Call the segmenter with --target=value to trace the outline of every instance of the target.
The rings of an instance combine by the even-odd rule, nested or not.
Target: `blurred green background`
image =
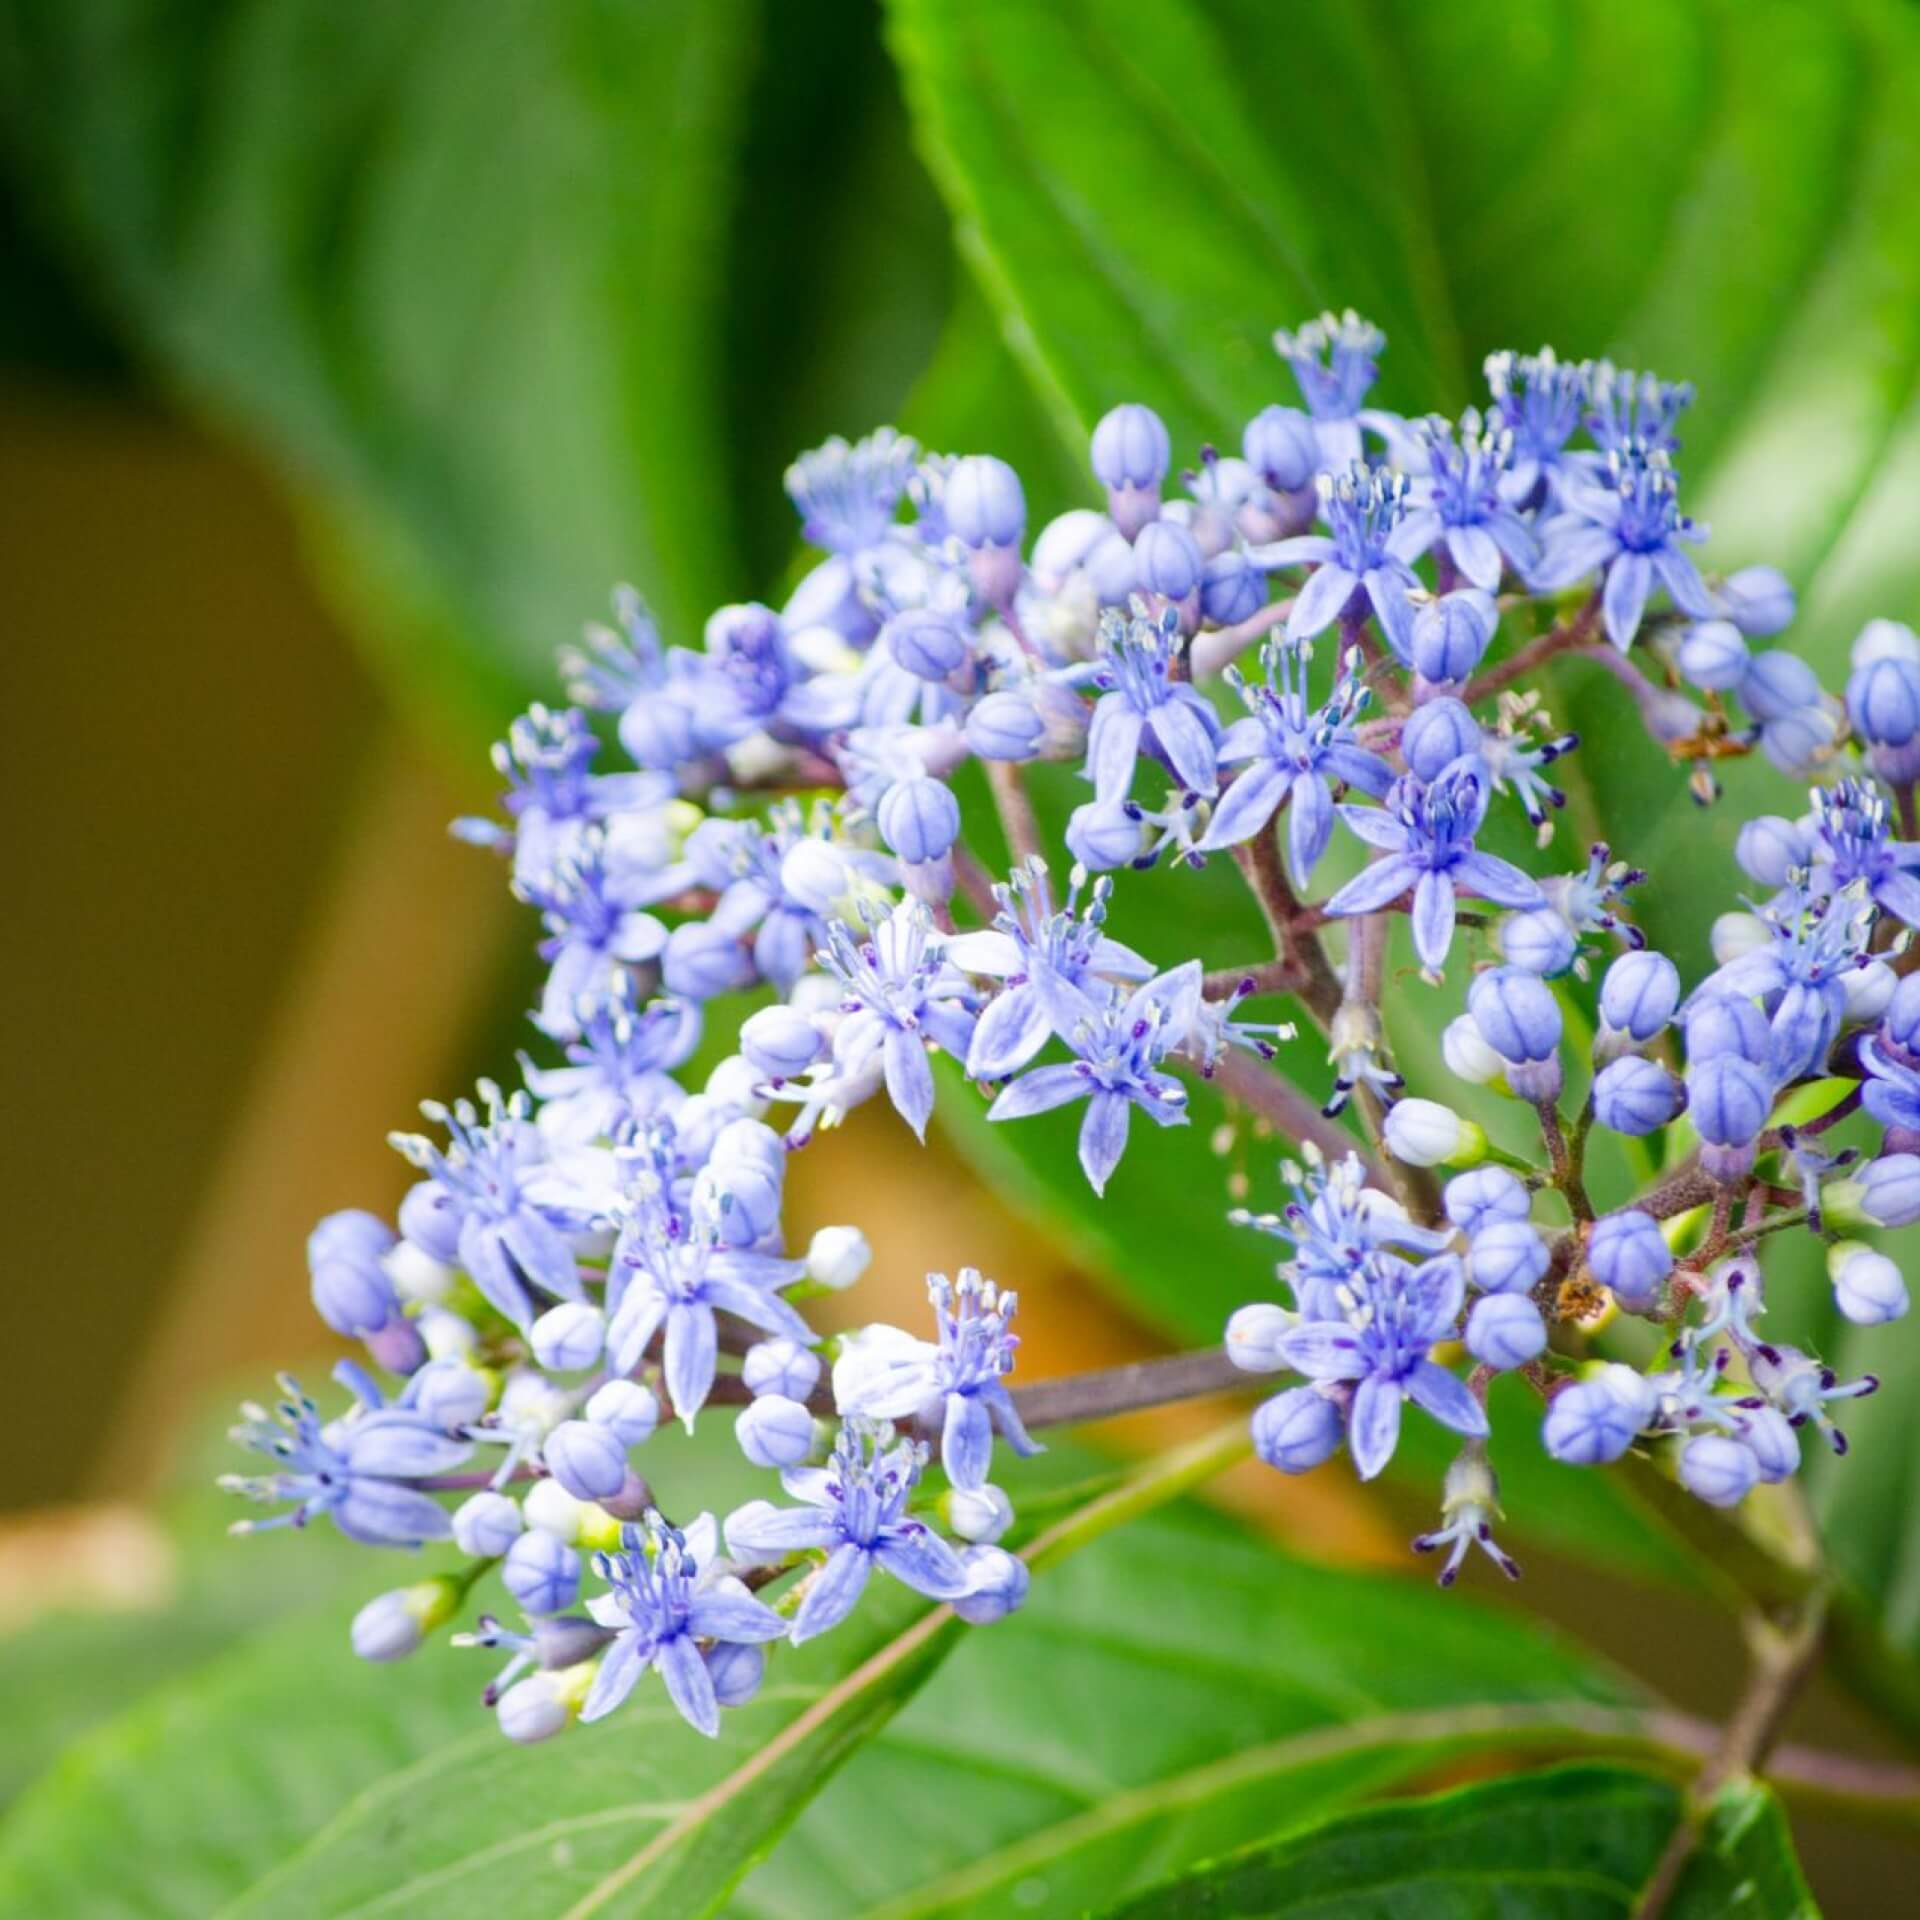
[[[531,980],[530,933],[486,859],[447,840],[446,819],[488,803],[486,746],[618,579],[638,581],[678,637],[721,600],[778,595],[796,550],[779,474],[796,449],[892,419],[936,445],[998,450],[1021,463],[1036,519],[1084,497],[1084,422],[1123,395],[1160,405],[1184,455],[1283,391],[1266,335],[1322,305],[1355,303],[1387,323],[1392,404],[1461,404],[1490,345],[1614,351],[1702,383],[1688,452],[1726,561],[1780,557],[1808,590],[1801,643],[1831,671],[1861,616],[1919,614],[1920,62],[1908,13],[1876,4],[1291,7],[1239,0],[1139,5],[741,0],[5,0],[0,13],[0,593],[5,593],[4,764],[23,891],[4,950],[11,1125],[5,1162],[17,1347],[5,1418],[0,1621],[59,1683],[0,1699],[14,1788],[76,1730],[293,1602],[302,1576],[283,1558],[257,1588],[188,1550],[224,1517],[202,1502],[181,1535],[140,1517],[195,1453],[210,1403],[318,1351],[300,1253],[307,1226],[335,1205],[390,1206],[405,1184],[385,1130],[511,1058]],[[970,1136],[920,1154],[865,1121],[803,1159],[795,1227],[857,1214],[881,1253],[862,1310],[912,1298],[924,1268],[973,1262],[1021,1289],[1029,1365],[1047,1372],[1206,1337],[1261,1264],[1223,1225],[1207,1125],[1125,1177],[1097,1216],[1042,1129],[1019,1160]],[[1603,1491],[1543,1481],[1521,1513],[1530,1604],[1700,1713],[1723,1711],[1740,1659],[1700,1590],[1655,1593],[1673,1544],[1629,1527]],[[1850,1482],[1820,1481],[1865,1618],[1907,1655],[1920,1640],[1920,1393],[1864,1408]],[[1223,1498],[1298,1550],[1400,1574],[1431,1485],[1363,1497],[1327,1476],[1283,1490],[1257,1473],[1226,1482]],[[1714,859],[1738,814],[1693,815],[1662,762],[1602,714],[1584,758],[1635,858]],[[1901,1843],[1808,1819],[1796,1831],[1829,1912],[1888,1912]],[[1892,1751],[1835,1686],[1821,1686],[1794,1731],[1857,1751]],[[1687,889],[1662,934],[1697,962],[1707,902]],[[1105,1440],[1134,1451],[1192,1430],[1182,1421],[1121,1423]],[[1920,1385],[1920,1347],[1901,1328],[1872,1364]],[[1181,900],[1222,941],[1239,909],[1213,889]],[[1914,1726],[1912,1662],[1882,1672]],[[1264,1178],[1265,1144],[1242,1140],[1235,1161]]]

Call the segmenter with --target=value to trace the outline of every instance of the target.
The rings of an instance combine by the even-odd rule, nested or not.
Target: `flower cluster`
[[[1233,1367],[1297,1376],[1252,1416],[1259,1457],[1296,1473],[1346,1447],[1363,1479],[1387,1466],[1410,1407],[1463,1442],[1444,1489],[1445,1580],[1477,1544],[1501,1567],[1487,1382],[1513,1371],[1538,1388],[1545,1447],[1574,1463],[1650,1448],[1714,1505],[1794,1470],[1799,1430],[1865,1389],[1763,1334],[1761,1248],[1785,1229],[1823,1237],[1839,1313],[1867,1325],[1906,1310],[1899,1269],[1855,1232],[1920,1220],[1920,982],[1904,975],[1919,908],[1920,638],[1885,621],[1862,633],[1842,699],[1780,647],[1795,600],[1773,569],[1703,573],[1675,471],[1688,386],[1551,353],[1494,355],[1484,405],[1450,421],[1369,406],[1385,339],[1352,313],[1275,336],[1304,404],[1269,406],[1173,484],[1171,435],[1149,407],[1116,406],[1089,446],[1100,497],[1029,534],[1021,480],[996,457],[929,455],[892,430],[817,448],[786,475],[814,563],[784,604],[722,607],[695,648],[666,641],[632,592],[562,662],[572,706],[529,709],[498,750],[504,818],[459,822],[538,915],[544,976],[520,1087],[424,1108],[430,1129],[393,1140],[419,1176],[392,1223],[355,1211],[323,1220],[308,1245],[315,1308],[359,1353],[336,1370],[352,1402],[330,1419],[295,1387],[237,1431],[273,1471],[232,1485],[277,1510],[251,1527],[327,1520],[369,1546],[453,1546],[460,1565],[370,1601],[352,1635],[366,1658],[408,1654],[495,1578],[526,1630],[486,1613],[459,1640],[510,1652],[487,1697],[516,1740],[613,1714],[649,1670],[702,1733],[760,1686],[770,1646],[834,1630],[877,1572],[984,1624],[1018,1606],[1028,1584],[999,1470],[1038,1449],[1013,1374],[1015,1300],[971,1269],[930,1277],[931,1336],[887,1325],[823,1338],[803,1309],[869,1263],[857,1226],[827,1227],[796,1249],[783,1221],[788,1158],[870,1101],[923,1138],[941,1102],[985,1098],[995,1124],[1077,1106],[1080,1167],[1103,1193],[1136,1131],[1185,1125],[1196,1078],[1300,1141],[1282,1213],[1239,1218],[1285,1242],[1284,1299],[1237,1312],[1224,1351]],[[1574,735],[1556,731],[1529,676],[1556,657],[1614,681],[1704,802],[1719,759],[1751,752],[1814,784],[1806,814],[1748,821],[1737,852],[1755,897],[1715,926],[1713,968],[1691,988],[1631,919],[1640,873],[1602,846],[1571,868],[1533,873],[1496,847],[1548,849]],[[1277,946],[1270,960],[1137,950],[1107,931],[1117,885],[1157,863],[1232,862],[1254,891]],[[1466,989],[1441,1046],[1452,1076],[1538,1116],[1538,1156],[1501,1153],[1432,1086],[1405,1093],[1381,1008],[1394,920],[1405,916],[1423,1022],[1451,973]],[[655,1428],[716,1411],[785,1497],[679,1519],[646,1465]],[[1637,1140],[1666,1167],[1632,1202],[1598,1211],[1584,1169],[1596,1130]],[[1295,1021],[1240,1017],[1259,995],[1289,994],[1322,1035],[1330,1069],[1306,1092],[1276,1071]],[[1011,857],[996,870],[970,845],[955,776],[980,765]],[[1077,786],[1052,860],[1026,768],[1042,761]],[[1876,1155],[1820,1143],[1858,1109],[1883,1130]]]

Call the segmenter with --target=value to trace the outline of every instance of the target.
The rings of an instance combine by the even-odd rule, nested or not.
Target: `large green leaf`
[[[905,1703],[953,1644],[939,1618],[878,1590],[852,1628],[779,1660],[766,1695],[709,1744],[681,1728],[650,1689],[616,1722],[528,1751],[503,1742],[474,1702],[484,1669],[438,1653],[389,1669],[344,1659],[338,1614],[276,1627],[81,1741],[0,1827],[0,1907],[113,1914],[463,1913],[481,1893],[503,1920],[576,1911],[703,1912],[773,1840],[848,1751]],[[819,1911],[836,1911],[821,1850],[871,1851],[874,1873],[943,1875],[990,1844],[1054,1847],[1062,1883],[1109,1890],[1264,1830],[1261,1777],[1209,1782],[1207,1764],[1242,1746],[1300,1792],[1331,1804],[1405,1769],[1388,1742],[1421,1732],[1390,1717],[1407,1710],[1532,1704],[1544,1718],[1633,1701],[1614,1678],[1532,1629],[1468,1603],[1436,1619],[1424,1589],[1308,1569],[1240,1538],[1218,1520],[1157,1518],[1037,1575],[1029,1609],[1001,1628],[969,1634],[954,1680],[910,1709],[893,1742],[864,1756],[794,1841],[797,1868],[766,1876],[765,1887],[817,1889]],[[938,1776],[956,1824],[917,1855],[874,1838],[874,1798]],[[1219,1458],[1204,1449],[1162,1463],[1059,1524],[1064,1547],[1174,1490]],[[1121,1790],[1167,1798],[1128,1807],[1093,1841],[1048,1830]],[[1293,1734],[1371,1721],[1345,1753],[1267,1751]]]
[[[814,1916],[1073,1916],[1188,1863],[1270,1830],[1277,1805],[1303,1824],[1460,1746],[1582,1742],[1582,1703],[1623,1700],[1616,1681],[1520,1621],[1484,1606],[1434,1608],[1428,1587],[1308,1566],[1227,1533],[1221,1523],[1167,1514],[1037,1582],[1029,1607],[992,1636],[971,1639],[914,1703],[854,1761],[735,1900],[734,1910],[758,1920],[814,1920]],[[916,1816],[927,1805],[948,1810],[936,1823]]]
[[[1278,1920],[1311,1914],[1318,1920],[1468,1920],[1495,1914],[1527,1915],[1527,1920],[1598,1920],[1637,1913],[1640,1896],[1681,1816],[1680,1795],[1666,1782],[1623,1770],[1582,1767],[1526,1776],[1352,1815],[1209,1868],[1115,1908],[1112,1920]],[[1764,1789],[1743,1782],[1717,1800],[1701,1845],[1663,1911],[1675,1920],[1715,1920],[1734,1911],[1757,1920],[1819,1920],[1776,1806]]]
[[[396,7],[218,0],[185,11],[149,0],[108,0],[86,6],[11,10],[0,33],[0,79],[11,130],[76,246],[163,373],[256,439],[316,491],[326,537],[352,557],[349,593],[378,602],[369,629],[408,688],[436,693],[435,722],[491,739],[515,704],[551,683],[553,648],[602,607],[612,581],[635,578],[682,634],[740,585],[722,462],[717,310],[729,168],[754,13],[746,0],[513,0],[478,10],[446,0]]]

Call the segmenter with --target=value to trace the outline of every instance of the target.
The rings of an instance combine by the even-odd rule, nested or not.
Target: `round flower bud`
[[[1920,1157],[1912,1153],[1896,1153],[1877,1156],[1854,1173],[1849,1184],[1859,1188],[1858,1211],[1864,1220],[1885,1228],[1898,1228],[1920,1223]]]
[[[1142,837],[1140,821],[1125,801],[1087,802],[1075,808],[1069,819],[1065,837],[1068,849],[1080,863],[1093,872],[1107,872],[1127,865],[1140,856]]]
[[[1046,737],[1045,723],[1030,697],[1022,692],[1009,689],[986,694],[968,711],[963,728],[968,747],[983,759],[1016,763],[1030,760],[1039,753]]]
[[[1311,1387],[1286,1390],[1264,1402],[1253,1413],[1251,1427],[1254,1448],[1261,1461],[1288,1474],[1301,1474],[1321,1464],[1338,1450],[1345,1436],[1341,1417],[1331,1402]]]
[[[1755,1456],[1760,1481],[1776,1485],[1791,1477],[1800,1464],[1800,1452],[1797,1432],[1786,1417],[1775,1408],[1768,1406],[1742,1411],[1739,1437]]]
[[[821,1228],[812,1236],[806,1257],[806,1277],[815,1284],[836,1291],[845,1290],[858,1280],[871,1263],[871,1250],[863,1233],[856,1227],[842,1225]]]
[[[1441,1043],[1444,1063],[1456,1078],[1473,1085],[1488,1085],[1502,1077],[1506,1065],[1487,1043],[1470,1016],[1464,1013],[1457,1016],[1442,1030]]]
[[[1700,690],[1714,692],[1736,691],[1748,670],[1750,655],[1740,628],[1729,620],[1717,619],[1693,623],[1676,651],[1675,664],[1682,678]]]
[[[814,1441],[814,1421],[805,1404],[785,1396],[771,1393],[759,1396],[740,1412],[735,1424],[735,1435],[744,1455],[752,1464],[765,1468],[786,1468],[800,1465],[812,1450]]]
[[[1468,1276],[1473,1285],[1486,1293],[1525,1294],[1543,1277],[1551,1261],[1548,1247],[1527,1219],[1491,1217],[1469,1236]]]
[[[398,1213],[399,1228],[405,1239],[440,1264],[451,1266],[458,1265],[460,1217],[447,1190],[433,1180],[417,1182],[403,1198]]]
[[[1757,721],[1765,722],[1780,720],[1818,706],[1822,692],[1814,670],[1797,655],[1780,650],[1767,650],[1753,656],[1741,688],[1741,702]]]
[[[1469,1313],[1465,1330],[1465,1344],[1475,1359],[1499,1372],[1524,1366],[1544,1350],[1547,1340],[1546,1328],[1538,1307],[1523,1293],[1489,1293],[1475,1302]]]
[[[1207,559],[1201,579],[1201,611],[1207,623],[1229,628],[1249,619],[1267,603],[1269,576],[1251,563],[1240,549],[1228,548]]]
[[[657,1428],[660,1415],[659,1403],[652,1391],[640,1382],[629,1379],[618,1379],[607,1382],[590,1397],[583,1410],[587,1421],[611,1430],[623,1448],[630,1449],[645,1443]]]
[[[1907,624],[1883,618],[1877,618],[1866,622],[1850,649],[1850,666],[1858,668],[1884,658],[1897,658],[1920,664],[1920,636]]]
[[[383,1257],[382,1264],[399,1301],[425,1306],[442,1304],[452,1291],[456,1276],[454,1267],[435,1259],[411,1241],[403,1238]]]
[[[1629,1054],[1605,1066],[1595,1078],[1590,1093],[1596,1122],[1614,1132],[1633,1137],[1648,1135],[1671,1122],[1685,1105],[1686,1089],[1664,1066],[1643,1056]]]
[[[1115,407],[1099,421],[1092,434],[1090,451],[1093,470],[1102,485],[1111,491],[1157,489],[1166,475],[1170,461],[1170,439],[1165,425],[1151,408],[1139,403],[1127,403]]]
[[[757,976],[752,956],[736,937],[710,922],[688,922],[671,930],[661,960],[663,979],[670,993],[682,999],[703,1001],[752,986]]]
[[[974,1490],[951,1489],[943,1498],[941,1510],[951,1531],[962,1540],[989,1544],[1000,1539],[1011,1528],[1015,1515],[1010,1499],[1000,1487],[987,1483]]]
[[[492,1559],[503,1556],[523,1530],[522,1517],[517,1503],[502,1492],[484,1490],[474,1494],[452,1513],[451,1524],[454,1540],[463,1552],[476,1558]]]
[[[1572,966],[1577,953],[1576,935],[1565,919],[1550,907],[1509,914],[1501,923],[1499,937],[1503,956],[1510,966],[1544,977],[1562,974]]]
[[[501,1565],[502,1582],[510,1594],[526,1613],[537,1616],[561,1613],[574,1604],[578,1594],[581,1575],[581,1555],[543,1530],[523,1532],[513,1543]]]
[[[876,821],[883,841],[900,859],[916,865],[939,858],[951,849],[960,834],[961,814],[958,800],[944,783],[923,775],[895,782],[883,795],[876,810]]]
[[[784,1178],[787,1150],[783,1135],[763,1121],[750,1117],[736,1117],[727,1121],[715,1134],[707,1155],[711,1164],[728,1172],[747,1167],[760,1168],[776,1181]]]
[[[582,1419],[564,1421],[548,1435],[543,1448],[544,1461],[555,1480],[579,1501],[598,1502],[617,1497],[626,1480],[626,1450],[610,1427]]]
[[[1016,1610],[1025,1601],[1030,1583],[1030,1573],[1024,1561],[994,1545],[970,1545],[959,1555],[967,1576],[966,1590],[950,1602],[956,1615],[973,1625],[985,1625],[997,1622]]]
[[[1537,975],[1515,967],[1500,967],[1478,975],[1468,992],[1468,1010],[1487,1044],[1508,1063],[1541,1062],[1556,1056],[1562,1034],[1562,1016],[1557,999]]]
[[[1681,982],[1677,967],[1664,955],[1651,950],[1625,953],[1610,965],[1602,984],[1599,1005],[1603,1023],[1637,1043],[1644,1043],[1658,1034],[1672,1018],[1680,1000]]]
[[[692,1185],[695,1208],[711,1220],[720,1243],[735,1247],[751,1247],[777,1231],[780,1223],[782,1184],[762,1165],[752,1161],[712,1162],[700,1171]]]
[[[1498,617],[1491,597],[1476,589],[1462,589],[1424,603],[1414,615],[1410,643],[1411,665],[1424,680],[1435,685],[1459,684],[1470,678],[1491,644]]]
[[[459,1601],[459,1591],[453,1581],[443,1576],[375,1596],[356,1613],[350,1629],[353,1652],[364,1661],[385,1662],[406,1657],[418,1649],[428,1634],[450,1619]]]
[[[1045,593],[1057,594],[1070,575],[1083,566],[1089,554],[1113,533],[1112,523],[1105,514],[1092,509],[1072,509],[1049,522],[1036,537],[1031,552],[1031,568],[1035,581]]]
[[[334,1332],[351,1337],[377,1333],[399,1314],[398,1302],[382,1259],[395,1244],[396,1234],[382,1219],[362,1210],[345,1210],[322,1218],[308,1238],[307,1249],[313,1303],[321,1318]]]
[[[568,1724],[572,1714],[565,1694],[555,1675],[538,1671],[512,1685],[500,1697],[495,1707],[497,1724],[504,1735],[518,1744],[533,1744],[560,1734]]]
[[[1484,1156],[1486,1144],[1483,1130],[1440,1103],[1416,1098],[1400,1099],[1386,1115],[1384,1133],[1387,1149],[1405,1164],[1424,1167],[1446,1164],[1468,1166]]]
[[[1688,1102],[1694,1124],[1703,1141],[1713,1146],[1740,1147],[1752,1142],[1765,1126],[1771,1110],[1774,1085],[1769,1075],[1750,1061],[1735,1053],[1720,1053],[1690,1064],[1687,1075]]]
[[[1839,737],[1839,723],[1834,713],[1821,704],[1792,711],[1763,725],[1760,741],[1762,753],[1777,771],[1796,779],[1810,776],[1834,747]],[[1908,750],[1882,748],[1876,751],[1881,755]],[[1883,772],[1889,771],[1884,763],[1877,762]]]
[[[1847,712],[1856,733],[1873,745],[1906,746],[1920,730],[1920,663],[1901,657],[1883,657],[1853,670],[1844,693]]]
[[[1401,748],[1410,772],[1422,782],[1431,782],[1457,758],[1480,751],[1482,740],[1481,727],[1463,703],[1449,696],[1440,696],[1420,705],[1408,718],[1402,731]]]
[[[819,1058],[826,1044],[815,1022],[788,1005],[766,1007],[751,1015],[741,1026],[739,1038],[741,1052],[758,1073],[775,1083],[796,1078]]]
[[[1279,1350],[1279,1340],[1295,1323],[1295,1316],[1275,1304],[1262,1302],[1243,1306],[1230,1316],[1225,1329],[1225,1351],[1231,1363],[1242,1370],[1257,1373],[1279,1371],[1287,1364]]]
[[[1827,1258],[1828,1272],[1833,1284],[1836,1304],[1844,1317],[1856,1325],[1875,1325],[1905,1317],[1909,1307],[1908,1292],[1899,1267],[1887,1256],[1861,1242],[1840,1242],[1829,1249]]]
[[[1652,1305],[1661,1284],[1673,1270],[1673,1255],[1655,1219],[1638,1209],[1626,1209],[1601,1217],[1591,1228],[1586,1251],[1587,1265],[1594,1279],[1611,1291],[1622,1305],[1639,1312]]]
[[[1319,466],[1318,442],[1310,418],[1299,410],[1271,404],[1254,416],[1243,431],[1242,451],[1248,463],[1268,486],[1282,492],[1293,492],[1310,484]]]
[[[585,1506],[554,1478],[535,1480],[528,1489],[523,1502],[523,1516],[527,1527],[545,1534],[562,1544],[571,1545],[579,1539],[586,1517]]]
[[[947,475],[942,496],[943,513],[949,532],[968,548],[1016,546],[1025,531],[1026,508],[1022,486],[1016,471],[1004,461],[988,454],[962,457]]]
[[[697,749],[693,713],[677,699],[663,693],[650,692],[635,699],[622,713],[616,727],[621,744],[638,767],[650,770],[667,770],[694,757]]]
[[[1085,576],[1101,605],[1122,606],[1139,588],[1137,564],[1129,533],[1115,528],[1088,555],[1084,568]],[[1128,527],[1135,531],[1147,515],[1129,512]],[[1142,497],[1150,511],[1158,499],[1155,493]],[[1120,496],[1112,495],[1109,500],[1120,501]]]
[[[1687,1056],[1692,1066],[1717,1055],[1730,1054],[1756,1064],[1767,1059],[1771,1044],[1771,1031],[1765,1016],[1751,1000],[1731,995],[1715,995],[1692,1002],[1684,1017]]]
[[[1737,910],[1717,915],[1710,929],[1710,947],[1717,964],[1724,966],[1751,953],[1764,950],[1773,944],[1768,923],[1751,911]]]
[[[733,1642],[719,1642],[706,1649],[703,1655],[718,1704],[725,1709],[747,1705],[755,1696],[764,1679],[767,1663],[764,1645]]]
[[[577,1371],[593,1365],[602,1353],[605,1337],[605,1318],[600,1310],[585,1302],[563,1302],[537,1317],[528,1333],[536,1359],[543,1368],[556,1372]]]
[[[415,1374],[409,1384],[408,1399],[413,1409],[441,1430],[453,1433],[481,1419],[493,1402],[494,1386],[488,1375],[461,1357],[432,1361]]]
[[[1532,1205],[1525,1186],[1507,1169],[1494,1165],[1483,1165],[1452,1178],[1444,1189],[1443,1202],[1447,1218],[1472,1239],[1499,1221],[1527,1221]]]
[[[1712,1506],[1726,1508],[1739,1504],[1760,1479],[1759,1462],[1752,1450],[1739,1441],[1725,1435],[1711,1433],[1694,1436],[1686,1442],[1680,1453],[1678,1476],[1682,1484],[1698,1498]]]
[[[1795,613],[1795,592],[1781,570],[1767,565],[1753,565],[1736,570],[1722,584],[1720,597],[1740,631],[1752,637],[1772,637],[1791,623]]]
[[[779,883],[786,896],[813,913],[825,914],[835,911],[838,902],[850,891],[852,880],[843,851],[829,842],[809,833],[795,842],[780,859]]]
[[[895,615],[883,629],[883,641],[894,661],[907,672],[929,682],[942,682],[967,662],[972,652],[967,636],[954,618],[931,608],[917,608]]]
[[[1140,588],[1174,601],[1182,601],[1199,586],[1204,562],[1193,536],[1184,528],[1164,519],[1150,521],[1140,529],[1133,542],[1136,573]]]
[[[1653,1412],[1655,1394],[1647,1381],[1629,1367],[1610,1362],[1557,1393],[1549,1405],[1543,1424],[1543,1444],[1554,1458],[1573,1465],[1607,1464],[1624,1456]]]
[[[817,1354],[789,1338],[762,1339],[750,1348],[742,1360],[742,1378],[753,1395],[775,1394],[804,1403],[818,1384],[822,1366]]]

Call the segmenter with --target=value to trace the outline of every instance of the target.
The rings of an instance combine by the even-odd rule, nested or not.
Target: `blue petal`
[[[814,1575],[792,1625],[791,1638],[795,1646],[831,1629],[847,1617],[857,1602],[870,1574],[873,1556],[870,1550],[844,1543],[833,1550],[823,1568]]]
[[[1401,1397],[1398,1385],[1375,1373],[1362,1380],[1355,1393],[1349,1417],[1349,1445],[1359,1477],[1365,1481],[1375,1477],[1388,1465],[1397,1444],[1401,1421]]]

